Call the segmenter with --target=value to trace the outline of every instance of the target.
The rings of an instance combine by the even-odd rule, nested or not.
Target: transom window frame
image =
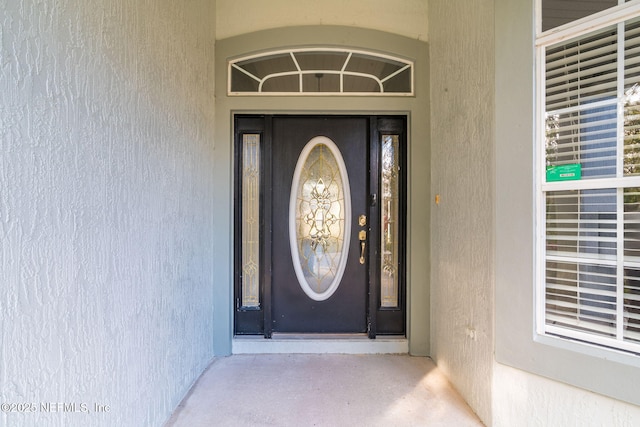
[[[386,96],[405,97],[415,97],[414,61],[383,53],[359,49],[328,47],[318,46],[287,49],[281,49],[238,57],[228,61],[227,84],[227,96],[369,96],[382,97]],[[242,68],[239,64],[246,61],[266,60],[280,55],[290,55],[295,66],[296,70],[284,71],[270,74],[261,78]],[[396,62],[404,65],[388,75],[380,77],[370,73],[346,70],[350,60],[354,54],[366,56],[388,62]],[[318,53],[322,52],[333,53],[342,53],[348,55],[340,70],[319,68],[315,69],[301,69],[295,54]],[[321,76],[326,75],[338,75],[340,80],[340,91],[330,91],[324,92],[304,90],[303,79],[305,75]],[[273,77],[298,76],[299,82],[299,90],[284,92],[265,92],[261,90],[265,82]],[[355,92],[344,91],[344,76],[351,76],[371,79],[377,83],[381,91]],[[259,83],[259,91],[232,91],[232,77],[234,68]],[[385,92],[384,83],[408,70],[410,74],[410,90],[406,92]]]
[[[621,2],[618,6],[544,32],[540,28],[540,5],[538,1],[538,29],[536,39],[536,57],[535,164],[535,179],[536,227],[535,242],[536,246],[534,316],[536,336],[564,341],[568,340],[583,346],[584,353],[595,355],[597,348],[635,355],[640,354],[640,343],[629,343],[620,338],[620,331],[623,320],[618,320],[618,338],[604,338],[584,332],[576,332],[560,327],[551,326],[547,323],[546,302],[546,263],[547,259],[546,194],[550,192],[617,189],[617,205],[622,205],[622,195],[625,188],[640,187],[640,176],[625,176],[622,169],[624,113],[618,113],[616,176],[562,181],[547,181],[547,157],[546,146],[548,130],[545,93],[546,89],[546,48],[555,45],[589,35],[616,25],[624,25],[627,21],[640,18],[640,1]],[[617,208],[618,217],[616,229],[618,234],[616,246],[618,250],[624,252],[624,211]],[[616,110],[621,111],[624,107],[624,65],[618,71],[617,106]],[[623,275],[624,261],[617,261],[618,298],[624,298],[621,291]],[[618,300],[617,316],[622,316],[622,305]],[[624,43],[624,31],[617,42]],[[594,105],[583,109],[598,107]],[[625,255],[618,255],[619,260]]]

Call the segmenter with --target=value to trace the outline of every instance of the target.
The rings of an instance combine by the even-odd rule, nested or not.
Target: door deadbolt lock
[[[367,222],[367,216],[363,214],[364,215],[360,215],[358,220],[359,226],[363,227],[366,226]]]

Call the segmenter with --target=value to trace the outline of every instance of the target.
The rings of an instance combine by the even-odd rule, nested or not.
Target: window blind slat
[[[608,79],[615,78],[617,66],[616,62],[617,56],[613,54],[584,62],[581,61],[578,63],[547,71],[548,76],[547,83],[548,90],[560,90],[575,86],[578,79],[583,86],[587,84]],[[604,60],[611,61],[607,63],[603,63]]]
[[[627,311],[626,313],[625,311],[625,317],[632,320],[639,321],[637,322],[632,322],[640,326],[640,313],[631,312]],[[636,310],[638,310],[637,306],[633,308]]]
[[[594,321],[595,319],[585,317],[577,319],[564,316],[561,314],[550,312],[547,316],[547,323],[563,325],[567,327],[578,327],[583,330],[588,330],[592,332],[610,336],[615,334],[615,329],[611,323],[605,323]]]
[[[566,295],[562,293],[556,293],[553,291],[571,292],[578,293],[582,295],[586,293],[590,293],[596,296],[605,297],[615,299],[616,295],[616,291],[606,291],[594,289],[587,289],[581,288],[565,285],[557,285],[553,286],[549,286],[547,292],[548,302],[551,302],[555,299],[549,296],[561,297],[565,297]],[[590,299],[581,297],[581,300],[588,301],[594,301],[601,302],[596,299]]]
[[[547,62],[553,62],[557,61],[561,58],[571,55],[575,55],[580,52],[585,52],[592,51],[600,46],[608,45],[614,45],[617,41],[617,32],[615,28],[611,28],[578,41],[572,41],[562,44],[556,44],[546,48],[546,58]],[[613,48],[615,51],[615,46]]]
[[[640,342],[640,331],[632,331],[626,330],[624,335],[626,339]]]

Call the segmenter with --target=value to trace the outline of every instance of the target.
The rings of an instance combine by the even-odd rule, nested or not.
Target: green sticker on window
[[[577,180],[581,180],[581,164],[565,164],[567,165],[548,166],[546,172],[546,181],[549,182],[560,181]]]

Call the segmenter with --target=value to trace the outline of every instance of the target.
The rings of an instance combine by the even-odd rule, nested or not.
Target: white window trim
[[[542,32],[541,29],[541,0],[537,0],[537,14],[537,29],[536,46],[555,44],[567,39],[579,37],[584,35],[615,24],[633,17],[637,12],[640,0],[635,0],[620,4],[613,11],[609,9],[597,13],[549,30]]]
[[[546,166],[545,145],[545,47],[582,36],[615,25],[624,25],[625,21],[640,16],[640,0],[620,4],[613,10],[609,9],[541,33],[541,0],[537,0],[536,5],[537,27],[535,69],[535,155],[535,199],[536,207],[534,291],[534,341],[605,359],[614,359],[621,363],[640,367],[640,344],[623,341],[546,325],[545,293],[546,289],[545,277],[546,259],[546,218],[544,193],[550,191],[617,188],[618,200],[622,197],[622,187],[640,187],[640,176],[623,177],[621,164],[622,156],[618,155],[617,176],[610,178],[597,178],[579,181],[546,182],[545,175]],[[618,75],[617,101],[619,109],[623,95],[624,67],[618,66]],[[623,222],[618,219],[617,242],[618,252],[624,248]],[[623,132],[618,128],[617,153],[620,153],[623,142]],[[618,281],[622,280],[622,263],[617,263],[617,273]],[[622,315],[623,306],[617,302],[618,316]],[[624,43],[624,31],[618,31],[618,36]],[[618,335],[621,335],[622,321],[618,321]],[[618,283],[618,293],[623,287]]]

